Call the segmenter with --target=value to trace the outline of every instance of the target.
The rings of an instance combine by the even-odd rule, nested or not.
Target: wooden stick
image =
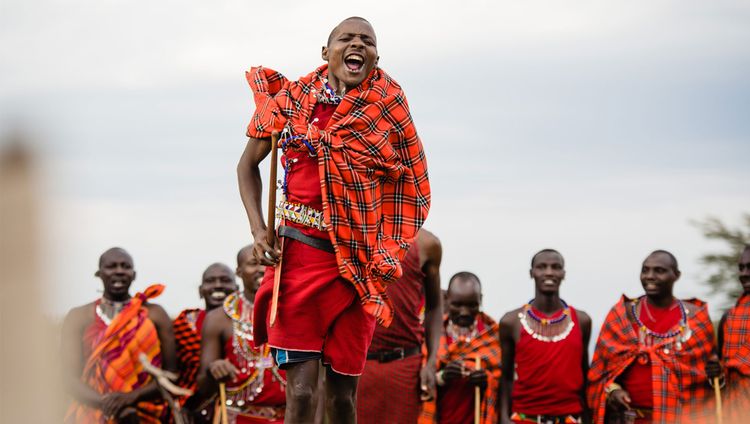
[[[716,410],[717,424],[722,424],[723,419],[722,412],[722,404],[719,377],[713,377],[713,384],[716,401]]]
[[[278,304],[278,299],[280,287],[280,281],[282,266],[283,255],[282,255],[276,265],[274,271],[274,282],[272,294],[272,301],[270,315],[270,326],[272,326],[276,323]],[[283,253],[284,239],[283,236],[280,241],[280,248]]]
[[[220,396],[220,404],[221,424],[228,424],[228,419],[226,403],[226,386],[223,382],[219,384]]]
[[[481,418],[481,396],[480,387],[476,386],[475,389],[475,408],[474,424],[480,424]],[[475,361],[475,370],[481,370],[481,357],[477,354]]]
[[[276,201],[276,187],[277,173],[278,151],[278,132],[274,131],[271,136],[271,160],[270,167],[269,190],[269,197],[267,215],[267,241],[270,246],[274,248],[275,236],[275,223]]]

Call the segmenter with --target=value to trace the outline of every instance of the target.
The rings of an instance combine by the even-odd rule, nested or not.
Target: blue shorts
[[[280,368],[284,369],[286,365],[309,361],[312,360],[319,360],[323,357],[321,352],[300,351],[275,348],[271,348],[271,353],[277,366]]]

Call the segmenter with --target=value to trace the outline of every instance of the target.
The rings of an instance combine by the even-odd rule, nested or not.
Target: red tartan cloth
[[[430,192],[425,155],[410,114],[405,96],[399,85],[379,68],[374,69],[360,86],[346,94],[324,131],[308,125],[309,118],[327,74],[327,64],[297,81],[290,81],[277,72],[260,67],[253,68],[245,75],[254,93],[256,109],[247,130],[247,136],[258,138],[269,137],[272,131],[287,127],[296,135],[304,135],[317,151],[325,220],[335,250],[339,271],[344,278],[353,284],[366,311],[376,317],[379,323],[388,326],[392,319],[393,309],[385,291],[386,285],[402,275],[400,263],[427,216],[430,203]]]
[[[200,353],[201,333],[205,312],[204,310],[195,308],[182,311],[174,321],[173,326],[176,344],[179,376],[176,385],[196,391],[196,379],[197,373],[200,367]],[[183,404],[187,400],[187,396],[179,399]]]
[[[424,274],[420,266],[419,246],[415,242],[408,251],[406,256],[402,262],[403,275],[397,282],[388,286],[386,292],[394,307],[394,317],[390,327],[377,326],[368,352],[375,352],[383,350],[391,350],[398,347],[408,348],[422,345],[424,334],[424,327],[420,319],[421,309],[424,304]]]
[[[724,407],[728,423],[740,423],[747,419],[748,411],[750,411],[750,295],[743,295],[737,302],[735,306],[728,311],[724,324],[723,331],[724,335],[723,340],[722,355],[727,373],[727,379],[725,391]]]
[[[87,359],[80,379],[98,393],[103,394],[118,392],[127,393],[140,388],[151,382],[151,377],[143,368],[139,356],[144,353],[153,366],[161,367],[161,347],[156,328],[149,318],[147,309],[142,306],[144,302],[161,294],[165,287],[160,284],[155,284],[136,294],[127,306],[120,311],[108,326],[95,314],[92,324],[84,331],[83,352]],[[65,424],[86,423],[114,424],[116,420],[105,418],[101,410],[91,408],[74,400],[71,404],[64,420]],[[158,424],[164,410],[164,404],[144,401],[136,405],[140,423]]]
[[[492,424],[496,422],[497,416],[495,407],[501,374],[500,362],[501,354],[499,336],[499,324],[486,314],[480,313],[480,319],[485,327],[477,336],[469,342],[450,343],[444,329],[448,318],[444,317],[443,333],[441,337],[437,354],[437,370],[441,369],[454,360],[463,361],[466,368],[471,369],[475,367],[476,356],[480,356],[481,366],[488,374],[488,385],[482,397],[481,410],[481,424]],[[436,424],[442,421],[439,416],[442,405],[438,405],[436,400],[423,402],[418,424]]]
[[[521,326],[520,337],[515,352],[515,368],[517,377],[513,384],[512,397],[512,411],[520,413],[538,415],[579,415],[583,409],[581,397],[583,385],[583,344],[582,335],[576,311],[571,307],[571,316],[574,326],[569,335],[564,339],[557,342],[546,342],[535,339]],[[547,317],[542,312],[534,310],[537,315]],[[558,318],[563,311],[558,314],[547,318]]]
[[[629,306],[634,300],[623,296],[620,300],[609,312],[603,324],[597,343],[588,377],[589,383],[587,394],[588,403],[595,423],[605,423],[606,395],[603,390],[623,373],[640,352],[648,355],[652,365],[653,399],[653,423],[700,422],[713,413],[712,390],[705,375],[705,365],[714,347],[713,327],[705,303],[696,299],[684,300],[698,307],[697,312],[688,314],[687,323],[693,335],[682,345],[682,351],[676,352],[672,349],[666,352],[662,343],[651,347],[641,346],[630,315]]]
[[[422,355],[414,355],[406,358],[385,363],[381,363],[376,360],[367,360],[364,371],[360,378],[357,391],[357,422],[361,424],[408,423],[415,424],[419,415],[421,407],[419,384],[420,380],[419,374],[422,364]]]

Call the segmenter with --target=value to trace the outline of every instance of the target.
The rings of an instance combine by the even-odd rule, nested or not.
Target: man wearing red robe
[[[585,417],[585,378],[588,367],[588,346],[592,319],[584,312],[570,306],[559,297],[560,286],[566,275],[564,260],[558,250],[544,249],[533,256],[529,273],[535,284],[535,297],[522,307],[509,312],[501,319],[500,327],[503,373],[500,391],[500,420],[501,424],[516,423],[547,423],[554,424],[582,422]]]

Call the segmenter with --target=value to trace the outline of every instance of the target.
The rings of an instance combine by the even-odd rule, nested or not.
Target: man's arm
[[[271,150],[271,139],[261,139],[249,138],[246,146],[237,166],[238,181],[240,196],[246,211],[254,242],[254,253],[262,265],[273,266],[277,262],[281,252],[273,246],[269,245],[266,239],[266,224],[262,215],[263,210],[261,202],[262,182],[259,169],[259,165]],[[275,182],[271,181],[269,189],[273,190]],[[269,260],[265,255],[266,251],[274,260]]]
[[[725,311],[719,322],[717,330],[717,339],[718,343],[717,348],[717,355],[722,359],[726,359],[720,357],[723,355],[724,337],[724,329],[725,325],[728,315],[729,311]]]
[[[580,310],[576,310],[576,312],[581,329],[583,342],[582,367],[583,379],[583,383],[581,391],[581,400],[583,407],[583,422],[586,423],[590,422],[590,412],[588,408],[586,395],[588,380],[589,361],[588,348],[590,341],[592,322],[590,316],[586,313]]]
[[[198,388],[196,396],[199,399],[198,403],[213,396],[218,391],[218,382],[232,378],[236,375],[237,370],[231,363],[223,358],[223,348],[225,341],[223,336],[224,330],[228,325],[231,329],[231,324],[221,308],[217,308],[207,313],[205,318],[202,331],[201,342],[200,367],[197,378],[197,384]]]
[[[65,383],[71,395],[80,403],[96,409],[101,409],[102,396],[81,380],[84,364],[86,360],[83,356],[83,335],[87,322],[86,317],[88,313],[93,317],[93,305],[87,305],[71,310],[66,316],[63,323],[62,331],[61,350],[64,378]]]
[[[502,372],[500,388],[500,392],[497,397],[500,404],[499,411],[500,409],[499,422],[503,424],[511,423],[510,419],[511,395],[514,377],[515,351],[515,337],[517,322],[516,316],[518,310],[507,313],[501,320],[499,334],[502,354]]]
[[[427,360],[420,373],[421,385],[420,385],[423,395],[432,398],[436,397],[436,383],[435,379],[436,365],[436,356],[442,331],[442,293],[440,287],[440,274],[439,270],[442,258],[442,248],[438,238],[425,230],[421,230],[418,236],[417,243],[418,247],[426,259],[421,269],[425,275],[423,281],[425,297],[425,315],[423,324],[425,329],[427,352]]]

